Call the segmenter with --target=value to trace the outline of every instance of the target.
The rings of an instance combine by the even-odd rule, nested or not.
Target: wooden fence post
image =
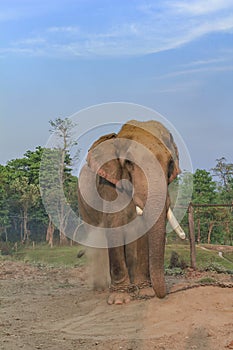
[[[190,248],[190,252],[191,266],[195,271],[196,269],[196,255],[195,238],[194,221],[194,210],[191,202],[188,209],[188,213],[189,231]]]

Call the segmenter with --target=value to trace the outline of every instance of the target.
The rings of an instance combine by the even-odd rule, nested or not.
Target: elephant
[[[108,304],[119,304],[128,303],[131,298],[128,291],[131,285],[138,286],[140,296],[164,298],[167,294],[164,273],[164,259],[167,219],[180,238],[184,239],[185,235],[171,210],[168,191],[168,186],[180,173],[178,149],[171,134],[167,128],[158,121],[152,120],[144,122],[132,120],[124,124],[118,134],[113,133],[103,136],[93,143],[88,152],[87,161],[80,172],[78,192],[79,210],[84,223],[79,235],[88,235],[90,227],[100,228],[111,233],[107,237],[108,247],[100,250],[96,257],[101,260],[107,251],[107,266],[110,277],[110,294],[108,298]],[[94,284],[94,288],[103,287],[108,283],[108,276],[100,281],[97,275]],[[114,204],[120,199],[119,210],[114,210]],[[94,263],[98,265],[98,260]],[[121,202],[126,204],[122,206]]]

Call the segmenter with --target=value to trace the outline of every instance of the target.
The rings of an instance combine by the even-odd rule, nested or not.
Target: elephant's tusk
[[[143,210],[138,206],[136,206],[136,211],[137,215],[142,216],[143,214]]]
[[[169,208],[167,214],[167,218],[170,224],[173,229],[181,239],[185,239],[185,233],[179,224],[172,211],[170,207]]]

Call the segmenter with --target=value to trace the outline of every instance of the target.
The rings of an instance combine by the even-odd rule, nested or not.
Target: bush
[[[11,255],[12,255],[12,250],[11,246],[7,243],[5,242],[0,242],[0,255],[4,256]]]
[[[185,259],[180,258],[179,254],[177,252],[173,251],[172,251],[170,259],[169,269],[179,268],[183,270],[184,269],[188,266],[187,265],[185,261],[183,260]]]
[[[210,264],[203,270],[208,271],[214,271],[218,273],[222,273],[233,274],[233,270],[230,270],[221,265],[217,263],[212,263]]]
[[[177,276],[184,275],[184,271],[180,268],[179,267],[175,267],[173,268],[165,268],[165,274],[168,276]]]
[[[209,285],[216,283],[216,280],[214,278],[208,277],[204,277],[197,282],[197,283],[202,284],[207,284],[205,285],[211,284]]]

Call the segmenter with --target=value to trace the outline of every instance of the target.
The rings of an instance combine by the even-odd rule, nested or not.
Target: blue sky
[[[176,128],[184,139],[190,152],[194,168],[202,168],[209,169],[215,165],[215,159],[224,156],[233,163],[233,95],[233,0],[198,0],[194,1],[178,0],[130,0],[126,1],[96,0],[0,0],[0,144],[0,163],[4,164],[8,160],[22,156],[25,151],[45,144],[49,136],[49,120],[58,117],[70,116],[81,109],[96,104],[114,101],[121,101],[141,104],[154,109],[166,117]]]

